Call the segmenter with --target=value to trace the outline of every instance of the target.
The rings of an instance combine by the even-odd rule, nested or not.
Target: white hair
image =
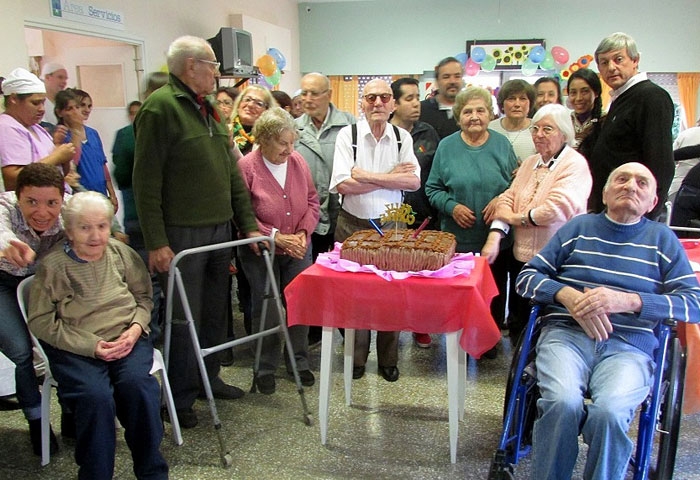
[[[567,108],[559,104],[546,104],[539,109],[532,118],[532,124],[535,124],[546,116],[550,116],[565,138],[565,142],[571,147],[575,134],[571,117],[570,112]]]
[[[106,219],[111,222],[114,212],[113,206],[109,199],[101,193],[93,191],[77,192],[67,200],[63,207],[62,214],[66,230],[71,230],[82,216],[87,212],[95,212],[103,213]]]

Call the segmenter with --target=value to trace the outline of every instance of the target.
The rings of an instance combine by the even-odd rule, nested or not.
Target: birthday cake
[[[416,230],[400,229],[390,229],[385,231],[383,236],[373,230],[362,230],[354,233],[344,241],[341,248],[340,257],[357,263],[361,265],[373,265],[382,270],[404,272],[408,271],[437,270],[448,264],[454,255],[456,247],[456,240],[454,235],[446,232],[427,230],[420,231],[414,238]]]

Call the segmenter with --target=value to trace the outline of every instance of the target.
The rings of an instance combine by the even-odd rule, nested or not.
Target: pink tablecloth
[[[501,334],[490,313],[490,302],[497,293],[497,288],[485,259],[476,256],[474,269],[469,275],[450,278],[430,278],[412,277],[388,282],[375,274],[338,272],[316,265],[307,269],[296,277],[285,290],[289,326],[298,324],[387,331],[406,330],[427,333],[444,333],[463,329],[459,343],[466,352],[477,358],[490,349],[500,340]]]

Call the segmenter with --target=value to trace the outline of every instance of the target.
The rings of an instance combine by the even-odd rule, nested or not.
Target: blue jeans
[[[41,415],[41,397],[34,368],[32,346],[28,330],[18,305],[16,295],[17,287],[24,278],[14,276],[4,272],[0,272],[0,351],[10,359],[16,365],[15,372],[16,396],[27,420],[39,419]]]
[[[246,276],[250,282],[252,303],[252,332],[258,332],[262,310],[262,305],[267,276],[267,270],[263,257],[255,255],[248,244],[238,247],[238,255]],[[309,245],[305,257],[301,259],[295,259],[286,255],[275,255],[273,269],[282,300],[284,302],[283,292],[286,286],[300,273],[311,265],[311,245]],[[258,375],[274,374],[279,364],[281,349],[280,335],[270,335],[263,338],[263,343]],[[308,326],[298,325],[288,328],[298,371],[309,370],[308,353]],[[266,319],[264,328],[268,329],[279,325],[279,318],[274,300],[270,298],[267,303]],[[292,367],[288,365],[288,372]]]
[[[142,338],[137,341],[129,355],[121,359],[110,362],[75,354],[55,348],[42,342],[50,363],[51,370],[58,383],[58,390],[63,401],[75,414],[76,434],[75,460],[79,467],[79,479],[108,479],[113,477],[116,442],[115,433],[115,414],[124,428],[125,439],[131,451],[134,464],[134,473],[138,479],[168,479],[168,466],[159,449],[163,434],[160,412],[160,388],[156,379],[149,374],[153,361],[153,349],[148,340]]]
[[[595,342],[581,330],[561,325],[545,326],[537,345],[536,368],[541,397],[537,403],[539,416],[534,425],[532,479],[542,480],[571,478],[578,453],[578,435],[582,432],[584,440],[589,446],[583,479],[611,480],[623,479],[634,444],[626,434],[636,409],[648,395],[654,368],[653,360],[635,347],[616,338],[603,342]],[[588,390],[592,402],[584,405],[584,396]]]

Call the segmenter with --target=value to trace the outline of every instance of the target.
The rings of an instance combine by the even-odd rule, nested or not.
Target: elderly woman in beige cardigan
[[[574,216],[586,213],[587,200],[592,186],[592,179],[586,159],[570,146],[575,137],[569,111],[561,105],[551,104],[542,107],[532,119],[531,134],[538,153],[525,159],[520,167],[510,188],[500,195],[491,229],[502,231],[505,236],[511,228],[515,231],[513,252],[515,260],[510,271],[514,279],[524,264],[537,254],[558,229]],[[529,302],[517,296],[515,312],[510,312],[508,324],[512,341],[516,341],[526,324],[529,312]]]

